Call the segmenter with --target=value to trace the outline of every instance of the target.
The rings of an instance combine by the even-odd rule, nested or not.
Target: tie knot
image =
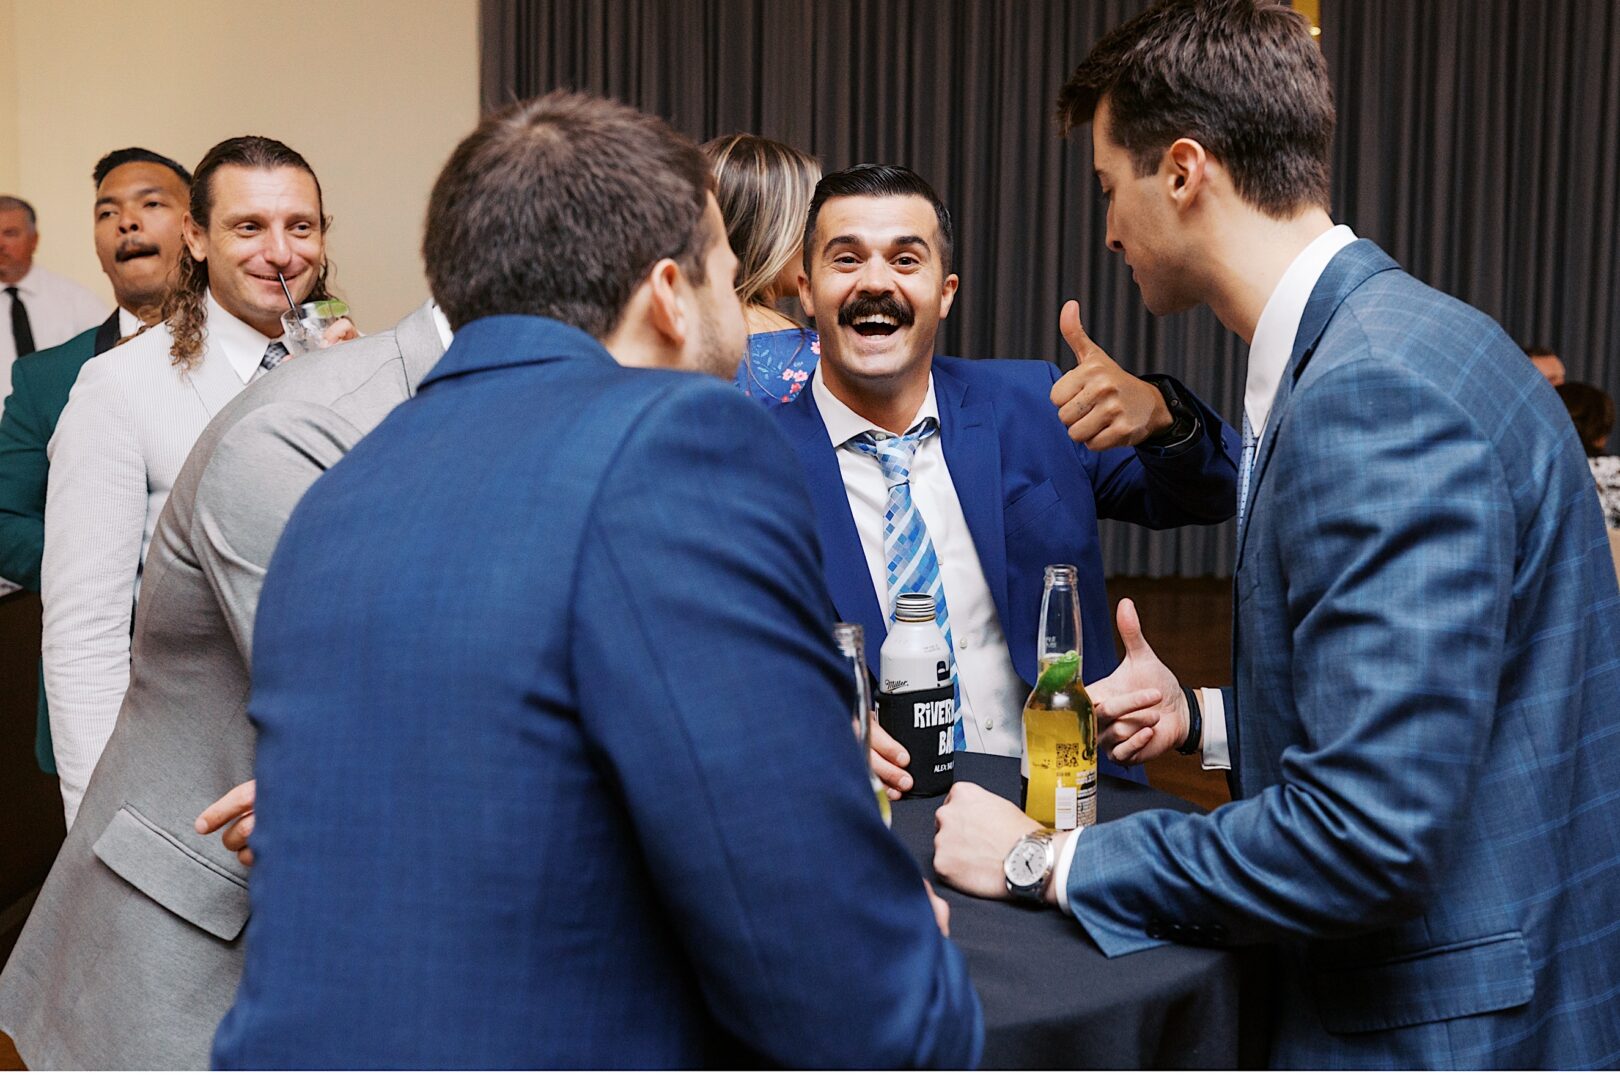
[[[882,469],[886,484],[891,488],[908,483],[911,463],[920,442],[938,432],[938,423],[933,417],[925,417],[902,435],[892,436],[872,430],[855,437],[850,443],[854,449],[876,459]]]
[[[4,292],[15,299],[19,296],[19,288],[15,285],[5,287]]]
[[[267,347],[260,365],[266,371],[272,370],[288,356],[289,351],[285,345],[278,341],[272,341]]]

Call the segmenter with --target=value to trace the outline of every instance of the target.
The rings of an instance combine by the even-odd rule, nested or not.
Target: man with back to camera
[[[98,257],[119,305],[102,323],[61,344],[19,359],[11,368],[12,389],[0,419],[0,576],[33,591],[39,591],[49,459],[46,451],[79,370],[91,358],[107,351],[155,319],[172,281],[182,244],[182,224],[192,175],[178,162],[143,148],[133,147],[107,153],[95,166],[94,238]],[[36,757],[43,772],[55,773],[42,668],[37,704]]]
[[[51,463],[41,575],[43,614],[42,650],[54,753],[69,827],[114,723],[128,683],[133,602],[137,599],[146,550],[170,489],[191,447],[206,425],[246,384],[287,358],[280,315],[287,310],[286,289],[300,301],[326,297],[325,218],[319,183],[304,157],[275,139],[243,135],[216,144],[198,164],[184,226],[185,247],[159,321],[134,338],[83,365],[48,447]]]
[[[32,205],[17,196],[0,195],[0,398],[10,392],[10,371],[15,360],[39,350],[53,347],[98,324],[107,315],[104,303],[82,285],[33,263],[40,239],[36,213]]]
[[[1224,521],[1235,509],[1235,433],[1169,376],[1133,377],[1089,343],[1071,300],[1060,323],[1079,365],[1062,378],[1054,364],[1026,361],[970,361],[934,356],[935,338],[956,294],[951,215],[926,181],[908,168],[862,164],[821,179],[806,223],[801,301],[821,336],[821,358],[809,392],[773,412],[799,454],[814,504],[829,590],[843,621],[862,623],[874,668],[900,592],[931,592],[952,653],[960,692],[954,742],[958,749],[1016,757],[1021,751],[1022,707],[1037,674],[1036,640],[1044,567],[1071,562],[1079,569],[1086,675],[1100,679],[1115,663],[1096,520],[1106,516],[1154,527]],[[895,797],[911,786],[905,749],[875,726],[873,766]],[[913,501],[924,533],[918,552],[887,549],[884,522],[897,497]],[[1062,420],[1053,414],[1053,395],[1078,386],[1091,411]],[[889,477],[877,451],[894,444],[912,454],[905,481]],[[1104,771],[1144,780],[1144,771],[1103,760]],[[889,563],[922,568],[889,578]]]
[[[979,1007],[960,955],[943,936],[916,866],[881,822],[848,717],[854,686],[835,649],[808,503],[790,451],[766,415],[722,379],[734,372],[746,337],[730,252],[702,153],[663,122],[602,98],[556,92],[487,117],[451,156],[431,196],[423,251],[431,288],[457,336],[419,390],[312,487],[284,530],[260,595],[250,713],[259,729],[252,907],[241,988],[214,1041],[216,1067],[688,1067],[765,1061],[816,1066],[972,1066],[983,1040]]]
[[[0,978],[0,1025],[34,1069],[205,1069],[214,1031],[234,995],[241,971],[240,933],[249,915],[247,880],[252,790],[254,734],[246,715],[254,613],[264,572],[286,519],[307,487],[413,390],[442,354],[449,327],[431,304],[424,304],[393,328],[278,367],[273,376],[253,381],[204,429],[176,480],[148,553],[134,632],[129,688],[72,828]],[[224,845],[198,834],[235,818]]]
[[[959,783],[940,812],[934,867],[952,885],[985,897],[1026,889],[1073,914],[1108,956],[1178,941],[1207,945],[1276,944],[1277,1014],[1270,1063],[1283,1068],[1582,1068],[1619,1061],[1620,805],[1613,797],[1620,745],[1620,599],[1585,458],[1556,396],[1491,319],[1407,276],[1386,254],[1329,217],[1329,158],[1335,115],[1324,61],[1301,16],[1278,4],[1241,0],[1178,0],[1158,5],[1101,40],[1062,91],[1064,127],[1091,124],[1096,173],[1109,204],[1108,244],[1132,266],[1148,308],[1161,316],[1204,304],[1250,345],[1234,635],[1235,691],[1202,691],[1199,713],[1144,640],[1131,603],[1119,605],[1126,661],[1092,690],[1115,757],[1142,761],[1188,740],[1230,755],[1235,801],[1204,817],[1156,810],[1055,837],[982,788]]]

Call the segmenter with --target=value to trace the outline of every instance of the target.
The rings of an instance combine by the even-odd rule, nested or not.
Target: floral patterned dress
[[[793,401],[806,387],[820,355],[819,336],[810,329],[792,328],[750,335],[748,341],[748,355],[739,366],[735,379],[736,385],[755,399],[770,405],[779,405]]]

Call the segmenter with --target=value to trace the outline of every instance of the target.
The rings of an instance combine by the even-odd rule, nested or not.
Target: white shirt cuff
[[[1060,909],[1066,914],[1070,913],[1069,897],[1067,883],[1077,840],[1085,826],[1081,826],[1073,830],[1065,839],[1054,872],[1057,883],[1057,898]]]
[[[1202,731],[1200,751],[1202,768],[1206,770],[1231,769],[1231,764],[1223,692],[1215,688],[1200,688],[1202,720]]]

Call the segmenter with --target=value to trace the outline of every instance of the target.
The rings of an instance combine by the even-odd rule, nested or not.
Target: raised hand
[[[1112,674],[1086,687],[1097,715],[1099,745],[1118,763],[1127,765],[1148,762],[1185,741],[1190,721],[1183,692],[1175,674],[1158,658],[1145,639],[1133,601],[1122,598],[1117,609],[1117,625],[1126,650],[1125,658]]]
[[[1049,395],[1072,439],[1095,451],[1135,445],[1169,428],[1174,421],[1158,388],[1124,371],[1110,356],[1090,339],[1081,324],[1078,302],[1071,300],[1064,304],[1060,317],[1060,329],[1078,364],[1058,379]]]

